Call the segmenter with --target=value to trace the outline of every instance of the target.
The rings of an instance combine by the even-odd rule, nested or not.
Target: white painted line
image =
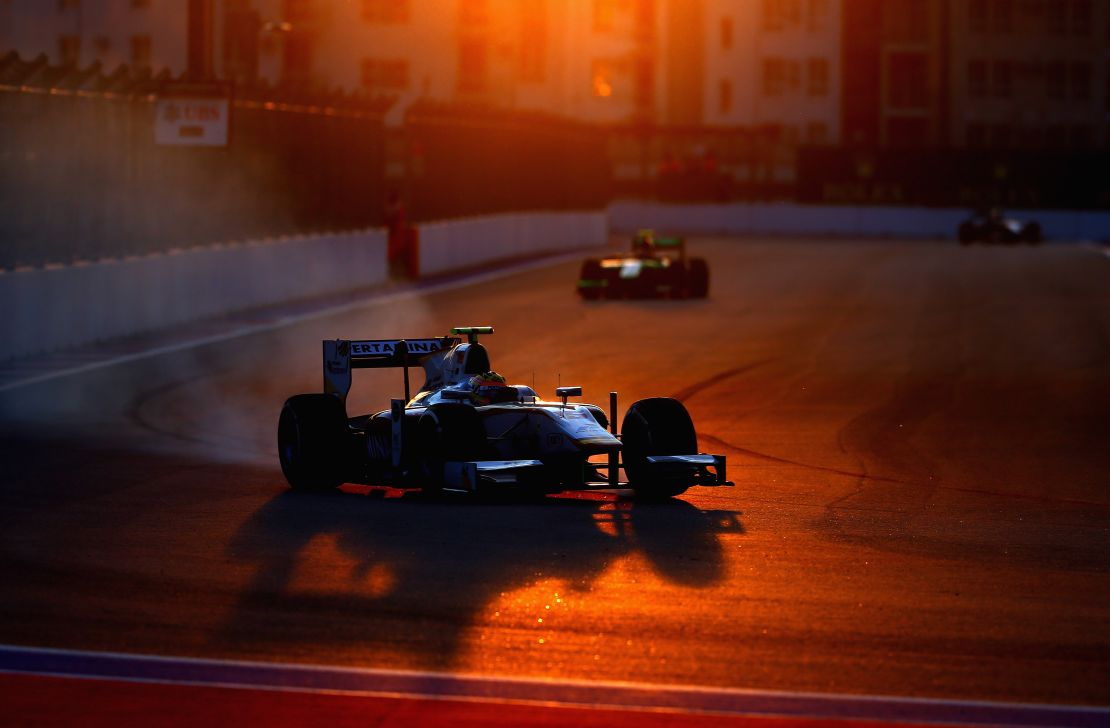
[[[1110,708],[874,696],[860,696],[602,681],[540,679],[494,676],[156,656],[0,645],[0,673],[278,691],[531,704],[581,708],[828,719],[856,719],[941,725],[1094,728],[1110,725]]]
[[[197,338],[44,373],[0,385],[0,393],[117,365],[270,331],[312,320],[349,312],[365,308],[397,302],[443,291],[485,282],[532,270],[558,265],[587,255],[590,247],[581,250],[533,261],[511,265],[482,273],[471,274],[422,287],[418,285],[399,292],[368,296],[352,302],[288,316],[263,324],[248,325],[232,331]],[[568,283],[569,290],[574,281]]]

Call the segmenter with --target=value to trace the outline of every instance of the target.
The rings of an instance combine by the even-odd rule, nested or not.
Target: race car
[[[1032,221],[1025,222],[1005,217],[999,208],[992,208],[986,212],[978,211],[958,226],[958,239],[961,244],[966,245],[976,242],[995,243],[1024,243],[1037,244],[1042,241],[1042,232],[1039,223]]]
[[[709,267],[703,258],[689,258],[686,253],[686,242],[684,237],[661,237],[651,230],[639,230],[633,238],[630,255],[600,259],[590,258],[582,262],[577,290],[582,299],[659,297],[682,298],[705,298],[709,293]]]
[[[493,327],[455,327],[447,337],[375,340],[331,340],[323,342],[323,392],[293,395],[283,404],[278,423],[278,453],[283,474],[294,491],[330,490],[347,483],[423,489],[430,492],[547,494],[585,488],[630,488],[638,498],[668,498],[682,493],[691,485],[728,485],[725,456],[699,453],[694,425],[683,404],[672,398],[653,398],[637,401],[626,410],[619,435],[614,427],[617,393],[610,393],[608,415],[600,405],[571,403],[569,399],[581,395],[581,387],[557,387],[558,401],[542,401],[529,385],[510,385],[491,369],[489,355],[478,336],[492,334]],[[405,399],[392,399],[389,409],[351,417],[345,409],[354,369],[393,367],[404,370]],[[410,399],[409,367],[422,366],[426,382]]]

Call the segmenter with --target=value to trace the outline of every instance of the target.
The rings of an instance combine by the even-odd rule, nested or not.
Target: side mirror
[[[574,396],[582,396],[582,389],[579,385],[574,387],[558,387],[555,391],[557,397],[561,398],[563,406],[566,406],[568,398]]]

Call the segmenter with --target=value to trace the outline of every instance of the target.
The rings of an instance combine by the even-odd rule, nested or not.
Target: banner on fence
[[[225,90],[218,86],[192,86],[174,87],[170,86],[160,94],[155,104],[155,142],[160,145],[179,146],[209,146],[224,147],[228,145],[230,125],[230,101]]]

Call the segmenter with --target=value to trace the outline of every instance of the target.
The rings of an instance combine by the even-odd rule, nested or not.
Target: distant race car
[[[605,298],[644,297],[705,298],[709,293],[709,268],[704,258],[687,258],[685,237],[660,237],[650,230],[641,230],[632,238],[631,254],[616,257],[587,259],[582,264],[576,291],[586,300]]]
[[[458,327],[449,336],[427,339],[343,340],[323,341],[324,393],[298,394],[285,401],[278,423],[278,454],[284,475],[294,490],[327,490],[348,483],[473,493],[511,490],[538,494],[589,488],[631,488],[638,497],[665,498],[680,494],[693,485],[727,485],[725,456],[699,453],[694,425],[683,404],[672,398],[653,398],[637,401],[626,410],[619,435],[610,422],[615,419],[617,393],[609,393],[609,416],[600,405],[567,403],[569,398],[581,395],[581,387],[558,387],[558,402],[541,401],[530,386],[508,384],[491,369],[488,353],[477,336],[494,333],[492,327]],[[392,399],[390,409],[351,418],[345,407],[354,369],[400,367],[404,370],[405,399]],[[409,368],[422,365],[427,381],[409,400]]]
[[[1005,217],[1000,209],[993,208],[985,212],[977,212],[958,226],[958,238],[960,243],[966,245],[974,242],[997,243],[1026,243],[1037,244],[1042,241],[1042,232],[1039,223],[1032,221],[1022,221]]]

